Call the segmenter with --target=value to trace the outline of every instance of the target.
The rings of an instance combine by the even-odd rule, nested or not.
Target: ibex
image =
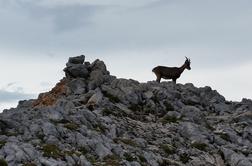
[[[186,59],[184,63],[181,67],[172,67],[158,66],[153,69],[152,72],[154,72],[157,78],[156,81],[159,82],[160,82],[161,78],[166,79],[172,79],[175,84],[176,82],[176,81],[180,76],[185,69],[191,70],[190,64],[191,62],[189,61],[191,60],[186,57]]]

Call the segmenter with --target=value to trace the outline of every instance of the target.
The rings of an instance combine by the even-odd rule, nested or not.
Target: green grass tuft
[[[108,98],[110,102],[115,103],[119,103],[120,101],[120,99],[118,97],[111,94],[107,92],[103,92],[104,96]]]
[[[0,150],[6,143],[6,141],[0,141]]]
[[[230,141],[230,136],[226,133],[220,133],[219,136],[223,139],[227,141]]]
[[[23,164],[23,166],[37,166],[37,165],[31,162]]]
[[[164,104],[166,108],[167,113],[169,111],[174,111],[174,107],[172,106],[170,102],[166,101],[165,100]]]
[[[84,155],[85,155],[89,152],[88,151],[85,147],[82,147],[78,150]]]
[[[162,124],[173,123],[178,123],[178,121],[179,119],[174,116],[170,116],[166,115],[162,118],[161,117],[161,122]]]
[[[136,142],[131,139],[121,138],[117,138],[113,140],[116,142],[121,142],[127,145],[129,145],[133,147],[137,147],[138,146]]]
[[[74,131],[78,130],[79,127],[80,126],[74,123],[67,123],[63,125],[65,126],[64,127],[70,130]]]
[[[120,158],[115,155],[109,155],[105,156],[103,160],[105,161],[105,165],[108,166],[119,166],[120,164]]]
[[[198,149],[202,151],[206,151],[207,145],[208,144],[197,142],[195,142],[191,144],[191,147]]]
[[[168,155],[174,154],[176,151],[175,147],[171,146],[173,145],[167,144],[163,144],[162,146],[161,144],[161,149]]]
[[[124,156],[127,161],[131,162],[137,160],[128,153],[125,153]]]
[[[115,115],[115,112],[113,110],[106,108],[102,110],[102,115],[104,116]]]
[[[180,157],[180,161],[185,164],[186,163],[190,160],[190,156],[189,155],[184,153],[185,154],[181,154]]]
[[[45,146],[44,144],[42,148],[43,152],[43,156],[46,157],[51,157],[55,159],[61,158],[63,157],[63,153],[62,155],[61,151],[56,145],[52,144],[45,144]]]
[[[95,130],[98,132],[105,133],[107,129],[105,126],[100,123],[99,123],[97,124],[96,124],[92,127],[94,127],[94,131]]]
[[[143,163],[146,163],[147,162],[146,158],[142,155],[138,155],[139,160]]]

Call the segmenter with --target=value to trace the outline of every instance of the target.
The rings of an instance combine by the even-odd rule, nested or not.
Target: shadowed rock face
[[[133,80],[119,79],[109,74],[103,61],[97,60],[92,63],[86,62],[84,56],[70,57],[64,70],[66,75],[51,91],[39,95],[38,99],[34,100],[20,101],[17,108],[6,110],[0,114],[0,163],[7,163],[11,166],[21,165],[72,166],[78,165],[85,166],[142,166],[152,166],[181,165],[197,166],[201,165],[212,166],[252,166],[252,101],[246,98],[240,102],[229,102],[216,91],[208,87],[198,88],[190,84],[174,84],[170,82],[158,83],[154,81],[143,83]]]

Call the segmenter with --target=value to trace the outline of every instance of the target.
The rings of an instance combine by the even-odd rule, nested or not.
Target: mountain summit
[[[197,88],[190,83],[183,85],[170,82],[159,82],[152,81],[144,83],[129,79],[120,79],[110,75],[103,61],[97,60],[91,63],[85,61],[85,56],[70,57],[64,70],[65,76],[51,91],[41,94],[34,100],[20,101],[17,108],[6,110],[0,114],[0,166],[7,166],[97,166],[181,166],[185,165],[192,166],[252,166],[252,100],[244,99],[240,102],[232,102],[228,101],[216,91],[208,87]]]

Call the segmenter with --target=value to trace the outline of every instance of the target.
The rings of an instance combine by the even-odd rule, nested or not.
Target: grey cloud
[[[30,94],[23,93],[15,91],[13,92],[2,90],[0,90],[0,102],[10,102],[18,100],[22,100],[27,99],[34,97],[34,95]]]
[[[52,86],[52,83],[48,82],[44,82],[46,81],[42,82],[41,81],[40,86],[44,88],[48,88],[48,87]]]
[[[16,82],[11,82],[7,84],[7,87],[10,87],[16,84]]]
[[[14,11],[22,15],[22,14],[27,16],[27,17],[32,19],[31,24],[37,22],[35,21],[40,21],[43,23],[50,23],[54,26],[55,30],[54,32],[57,32],[63,30],[69,30],[77,28],[81,26],[85,26],[91,23],[90,18],[96,11],[96,9],[100,8],[102,7],[90,5],[77,5],[73,3],[73,4],[68,6],[64,6],[60,5],[52,7],[50,6],[44,6],[40,5],[39,1],[21,1],[15,0],[11,2],[16,2],[15,5],[14,5],[10,3],[5,5],[5,9],[7,5],[9,10]]]
[[[162,55],[157,54],[157,56],[168,56],[163,60],[168,60],[172,58],[177,59],[182,56],[190,56],[199,67],[210,67],[223,66],[243,63],[248,61],[252,61],[252,50],[250,46],[252,43],[252,23],[247,20],[252,20],[252,12],[250,9],[252,2],[247,0],[238,1],[234,0],[212,1],[208,0],[206,1],[194,0],[190,1],[182,0],[172,0],[148,1],[148,3],[141,1],[140,5],[129,5],[129,2],[121,4],[116,1],[107,1],[105,4],[100,1],[96,1],[90,4],[88,1],[82,2],[78,0],[70,2],[64,0],[65,5],[56,4],[60,2],[59,0],[50,7],[51,1],[14,0],[15,4],[11,4],[6,10],[7,3],[5,0],[5,13],[0,18],[3,22],[2,28],[5,32],[1,34],[0,47],[8,48],[13,48],[20,51],[31,51],[35,56],[37,51],[45,52],[45,56],[56,54],[60,54],[66,56],[66,54],[82,50],[86,50],[91,54],[101,55],[113,52],[114,54],[122,52],[143,52],[137,58],[141,58],[148,56],[148,52],[153,52],[158,50],[162,50]],[[44,2],[45,6],[37,2]]]
[[[124,1],[112,0],[70,0],[72,1],[66,0],[52,0],[54,1],[48,0],[40,0],[35,2],[39,4],[39,5],[46,6],[54,7],[56,6],[60,6],[77,5],[91,5],[108,6],[119,6],[130,7],[134,7],[145,6],[154,2],[158,1],[160,0],[137,0],[139,1],[131,0]],[[24,0],[27,2],[31,2],[34,0]]]
[[[59,53],[62,48],[70,49],[75,47],[76,39],[67,38],[69,37],[64,33],[75,33],[75,31],[85,34],[85,29],[91,25],[92,21],[91,16],[101,7],[97,6],[87,6],[83,5],[79,6],[75,5],[65,6],[56,6],[52,8],[44,6],[40,6],[33,1],[17,1],[16,5],[10,4],[6,4],[2,6],[2,12],[0,16],[1,23],[1,27],[0,36],[1,34],[0,46],[1,50],[11,50],[15,51],[14,54],[33,54],[33,56],[42,56],[35,52],[48,55],[48,53]],[[67,50],[62,51],[67,53]]]

